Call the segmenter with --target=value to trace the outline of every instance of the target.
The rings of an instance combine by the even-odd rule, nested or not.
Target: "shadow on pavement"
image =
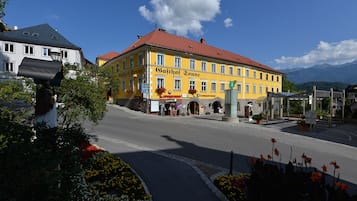
[[[172,158],[163,156],[152,151],[144,151],[140,152],[122,153],[119,155],[123,160],[131,165],[144,180],[150,190],[154,201],[169,200],[173,201],[178,200],[218,200],[218,198],[212,196],[212,192],[207,188],[202,180],[198,175],[189,165],[178,160],[172,160]],[[196,161],[212,165],[211,167],[222,167],[229,171],[230,167],[230,157],[232,153],[198,146],[193,143],[175,139],[167,135],[162,135],[162,137],[169,141],[177,143],[182,148],[162,150],[158,152],[162,153],[166,153],[170,156],[179,156],[188,159],[192,165],[198,165],[193,161]],[[234,172],[250,172],[251,165],[248,160],[252,157],[235,153],[234,152],[232,166]],[[340,180],[349,186],[349,194],[357,194],[357,185],[349,182]],[[326,179],[328,181],[332,181],[333,177],[328,175]],[[283,168],[287,164],[280,164],[272,161]],[[206,174],[207,178],[212,175]],[[206,172],[201,169],[204,174]]]

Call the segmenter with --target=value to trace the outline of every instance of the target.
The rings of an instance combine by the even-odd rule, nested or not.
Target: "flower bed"
[[[141,180],[132,171],[129,165],[122,161],[121,159],[106,151],[104,151],[97,147],[92,145],[88,145],[84,147],[83,153],[86,159],[84,163],[85,173],[85,179],[88,183],[89,189],[97,194],[101,197],[112,197],[122,200],[149,200],[151,197],[151,195],[147,194],[145,190]]]
[[[237,175],[222,175],[215,178],[214,183],[230,201],[234,201],[243,200],[241,201],[280,200],[292,200],[301,201],[305,200],[316,201],[348,201],[357,199],[357,195],[352,196],[347,193],[349,187],[345,184],[336,176],[336,171],[341,167],[334,161],[329,162],[333,170],[333,182],[327,182],[327,166],[323,165],[320,172],[317,168],[310,167],[312,159],[304,154],[301,155],[301,164],[294,159],[284,166],[282,165],[279,150],[275,147],[276,139],[272,138],[272,155],[268,154],[268,160],[266,160],[262,154],[259,159],[255,158],[250,158],[251,169],[251,173],[241,173]],[[275,162],[273,156],[278,156],[281,162]]]

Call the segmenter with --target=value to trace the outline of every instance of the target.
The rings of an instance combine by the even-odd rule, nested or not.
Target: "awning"
[[[57,73],[61,70],[62,64],[61,62],[57,61],[52,61],[44,60],[29,58],[25,57],[22,61],[19,67],[18,76],[30,77],[31,78],[42,80],[50,80],[54,78]]]

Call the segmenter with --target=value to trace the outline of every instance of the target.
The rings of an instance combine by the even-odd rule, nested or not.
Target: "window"
[[[220,84],[220,91],[223,92],[224,92],[225,88],[225,84],[226,83],[222,82]]]
[[[274,81],[274,75],[271,76],[271,81]]]
[[[129,64],[130,68],[133,68],[134,66],[134,59],[131,57],[129,60]]]
[[[5,71],[9,72],[13,72],[14,71],[13,66],[14,66],[12,62],[5,62]]]
[[[197,88],[195,86],[195,80],[190,80],[189,87],[190,90],[193,89]]]
[[[126,61],[124,59],[122,63],[123,69],[124,71],[126,68]]]
[[[181,57],[175,56],[175,64],[174,64],[176,68],[181,68]]]
[[[229,75],[233,75],[233,67],[231,66],[229,66]]]
[[[212,92],[216,92],[216,83],[217,82],[213,81],[211,83],[211,90]]]
[[[266,94],[269,90],[269,87],[267,85],[266,88]]]
[[[272,86],[272,92],[274,92],[274,88]]]
[[[261,95],[263,90],[261,85],[259,88],[259,94]]]
[[[177,78],[175,78],[174,83],[174,90],[177,91],[181,91],[181,79]]]
[[[9,52],[13,53],[14,51],[14,44],[9,43],[5,43],[5,49],[4,47],[5,52]]]
[[[211,65],[211,71],[212,73],[216,73],[216,65],[217,64],[213,63]]]
[[[122,91],[125,91],[126,87],[126,83],[124,79],[122,82]]]
[[[201,90],[202,92],[206,92],[207,90],[207,81],[201,81]]]
[[[119,64],[117,62],[116,67],[116,71],[118,74],[119,70]]]
[[[268,80],[268,72],[266,75],[266,80]]]
[[[246,69],[246,73],[245,76],[248,77],[249,77],[249,69]]]
[[[68,52],[64,50],[61,50],[61,55],[62,59],[67,59],[68,57]]]
[[[248,95],[249,91],[249,84],[246,84],[245,90],[245,94],[246,92]]]
[[[43,48],[42,55],[43,56],[49,56],[50,50],[49,48]]]
[[[34,50],[33,46],[25,45],[24,48],[24,53],[26,54],[33,55],[34,54]]]
[[[278,83],[279,81],[279,76],[276,77],[277,81]]]
[[[260,72],[260,80],[264,79],[263,78],[263,74],[264,73]]]
[[[241,89],[242,87],[240,83],[237,84],[237,89],[238,93],[241,93]]]
[[[276,88],[276,92],[279,93],[279,88]]]
[[[253,94],[256,94],[256,85],[253,85]]]
[[[160,53],[158,53],[157,56],[157,65],[160,66],[164,66],[164,55]]]
[[[256,79],[256,71],[254,71],[253,74],[253,78]]]
[[[164,88],[164,78],[160,77],[158,77],[157,80],[157,88]]]
[[[141,53],[138,58],[139,62],[138,60],[139,64],[139,66],[143,66],[144,64],[144,57]]]
[[[134,83],[133,79],[130,79],[129,82],[129,87],[132,91],[134,88]]]
[[[201,63],[201,70],[202,72],[206,72],[206,63],[207,62],[203,61]]]
[[[241,76],[241,68],[237,68],[237,76]]]
[[[191,70],[195,70],[195,59],[190,59],[190,68]]]
[[[225,65],[221,65],[220,69],[220,73],[223,74],[225,73]]]

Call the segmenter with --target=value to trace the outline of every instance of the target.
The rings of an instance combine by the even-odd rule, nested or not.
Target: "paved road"
[[[261,153],[265,155],[271,152],[270,138],[275,137],[278,141],[277,146],[282,154],[281,162],[286,162],[294,158],[301,159],[302,152],[313,158],[313,166],[319,168],[325,163],[328,167],[330,161],[334,160],[341,165],[340,178],[350,182],[353,192],[356,192],[357,176],[355,169],[357,163],[356,148],[351,146],[343,145],[306,136],[285,132],[280,126],[266,125],[262,126],[248,123],[232,124],[226,122],[188,117],[163,117],[148,115],[122,108],[110,106],[105,118],[99,125],[89,130],[100,138],[99,143],[114,153],[118,153],[130,163],[144,179],[154,196],[154,200],[173,200],[168,198],[160,197],[165,194],[166,190],[173,187],[160,182],[165,180],[166,176],[174,175],[175,179],[179,177],[177,171],[187,172],[190,178],[198,178],[188,172],[193,169],[176,162],[168,161],[159,155],[153,156],[152,153],[163,153],[199,161],[222,167],[229,167],[229,152],[234,150],[234,170],[244,172],[249,171],[248,157],[252,156],[259,157]],[[182,187],[178,182],[191,189],[201,189],[199,181],[186,183],[184,177],[177,179],[176,188]],[[149,162],[164,160],[164,162],[155,163],[150,169]],[[195,195],[191,190],[182,190],[188,194]],[[155,177],[159,178],[157,183],[151,181]],[[195,198],[186,200],[203,200]],[[125,147],[131,148],[127,151]],[[213,200],[218,199],[211,196]],[[125,150],[115,150],[121,148]],[[207,188],[201,192],[206,192]],[[171,182],[166,184],[173,185]]]

